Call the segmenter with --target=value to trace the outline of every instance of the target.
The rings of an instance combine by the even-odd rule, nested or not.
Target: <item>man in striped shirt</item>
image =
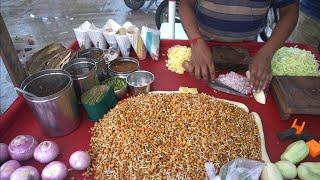
[[[263,29],[265,25],[265,20],[272,0],[181,0],[180,5],[180,15],[184,29],[187,34],[191,44],[192,54],[192,60],[186,67],[187,71],[195,75],[198,79],[202,78],[206,80],[210,79],[214,79],[214,65],[212,61],[212,53],[204,40],[212,40],[228,42],[235,42],[256,40],[258,35]],[[251,61],[249,68],[251,76],[250,83],[255,90],[259,91],[265,88],[271,79],[271,59],[276,50],[282,46],[291,33],[295,26],[298,18],[299,4],[298,0],[274,0],[274,4],[279,9],[280,15],[280,19],[267,43],[262,47]]]

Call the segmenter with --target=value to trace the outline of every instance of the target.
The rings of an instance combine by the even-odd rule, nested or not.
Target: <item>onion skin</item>
[[[40,177],[39,173],[37,169],[31,166],[23,166],[15,170],[12,174],[10,178],[10,180],[39,180],[40,178]]]
[[[21,167],[20,163],[18,161],[14,160],[10,160],[8,161],[1,166],[0,171],[0,179],[3,180],[9,180],[11,175],[17,168]]]
[[[56,142],[50,141],[43,141],[45,142],[41,142],[35,149],[33,156],[35,160],[41,163],[48,163],[54,160],[59,154],[59,147]]]
[[[84,170],[90,165],[91,159],[88,153],[84,151],[77,151],[75,152],[70,156],[69,161],[71,167],[76,170]]]
[[[12,159],[20,161],[24,161],[28,160],[33,157],[33,154],[36,147],[38,143],[36,139],[33,136],[29,135],[20,135],[16,137],[10,142],[10,143],[8,148],[10,156]]]
[[[42,180],[62,180],[66,178],[68,173],[68,172],[67,168],[65,164],[59,161],[54,161],[46,165],[41,174],[41,176]]]
[[[4,143],[0,143],[0,165],[8,160],[9,158],[8,145]]]

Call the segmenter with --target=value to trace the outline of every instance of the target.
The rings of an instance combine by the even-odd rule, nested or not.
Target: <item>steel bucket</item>
[[[63,70],[56,70],[50,69],[41,71],[30,76],[23,81],[20,88],[34,94],[39,97],[31,97],[25,94],[24,96],[31,110],[36,117],[45,134],[54,137],[59,136],[63,136],[70,133],[78,127],[80,122],[77,99],[75,93],[73,86],[73,82],[69,73]]]
[[[70,73],[73,81],[77,97],[79,103],[81,103],[81,96],[82,94],[96,85],[100,84],[99,83],[96,72],[96,66],[95,62],[91,59],[85,58],[77,58],[79,59],[74,59],[70,61],[65,65],[64,65],[63,69]]]
[[[96,64],[97,68],[96,72],[98,77],[98,80],[101,82],[106,79],[107,75],[108,75],[107,71],[107,67],[106,60],[104,56],[105,56],[105,52],[101,49],[97,48],[88,48],[90,49],[85,49],[78,52],[77,55],[78,58],[85,58],[92,59]]]

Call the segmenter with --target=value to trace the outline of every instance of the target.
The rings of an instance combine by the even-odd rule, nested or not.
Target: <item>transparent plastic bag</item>
[[[238,158],[236,159],[231,161],[221,167],[220,170],[219,176],[221,177],[221,180],[258,180],[260,176],[265,165],[264,163],[257,161],[242,158]]]

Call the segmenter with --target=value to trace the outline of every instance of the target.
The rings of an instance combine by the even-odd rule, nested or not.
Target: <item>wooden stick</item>
[[[1,13],[0,14],[0,54],[3,61],[11,79],[15,87],[20,87],[20,86],[22,82],[27,76],[27,75],[21,63],[15,50],[14,46],[3,19]]]

